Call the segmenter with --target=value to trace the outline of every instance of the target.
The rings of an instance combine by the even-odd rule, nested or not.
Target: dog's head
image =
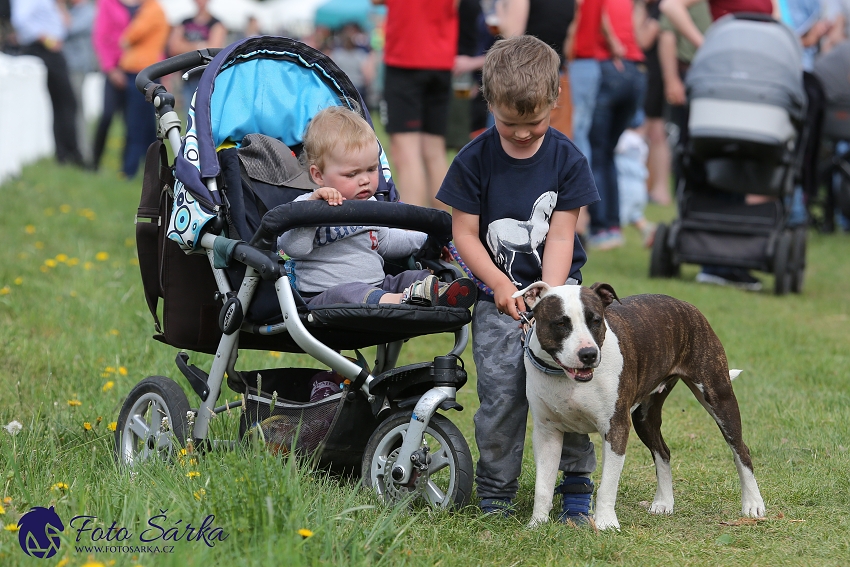
[[[593,369],[597,367],[601,358],[601,349],[607,328],[604,317],[605,308],[618,298],[611,285],[604,283],[596,283],[589,288],[573,285],[552,287],[543,282],[537,282],[516,293],[514,297],[522,295],[525,302],[534,312],[536,344],[529,344],[535,355],[545,360],[551,358],[554,363],[563,368],[568,376],[580,382],[590,381],[593,376]]]

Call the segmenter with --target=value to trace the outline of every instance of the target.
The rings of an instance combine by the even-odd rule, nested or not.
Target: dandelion
[[[11,505],[13,500],[12,499],[12,498],[7,496],[3,498],[3,503],[7,505]]]
[[[118,374],[120,374],[122,376],[126,376],[128,375],[128,371],[126,367],[121,366],[121,367],[118,368]]]
[[[114,432],[117,428],[117,422],[110,422],[107,426],[107,428],[109,431]]]
[[[192,479],[200,477],[200,473],[197,471],[189,471],[185,476],[191,479]]]
[[[305,528],[301,528],[296,532],[300,535],[305,539],[313,536],[314,534],[315,533],[310,530]]]
[[[193,496],[198,500],[200,501],[206,494],[206,490],[202,488],[197,491],[193,492]]]
[[[5,513],[5,509],[1,504],[0,506],[0,515],[4,515]]]
[[[5,286],[1,288],[0,289],[0,295],[6,295],[10,293],[11,293],[11,289],[9,286]]]
[[[116,329],[111,329],[108,333],[113,336],[117,336],[121,333]],[[112,371],[114,372],[114,368]]]
[[[92,430],[92,426],[90,422],[84,422],[83,425],[84,430],[87,431],[87,432]]]
[[[55,255],[55,259],[57,262],[66,263],[69,258],[66,254],[62,253]]]
[[[79,259],[75,257],[72,257],[67,260],[66,264],[71,267],[75,266],[79,263]]]
[[[67,557],[62,559],[57,563],[56,567],[64,567],[68,564],[69,560]]]
[[[108,260],[109,256],[110,255],[106,252],[103,251],[99,252],[95,255],[95,259],[98,261],[104,261]]]
[[[11,524],[6,524],[4,527],[5,530],[13,533],[18,532],[19,528],[17,524],[15,523],[9,523]]]
[[[63,491],[67,491],[69,487],[66,483],[62,482],[58,482],[51,487],[52,490]]]
[[[86,208],[85,209],[81,209],[79,212],[80,216],[82,216],[92,221],[96,219],[96,214],[93,210]]]
[[[58,264],[56,260],[51,258],[44,261],[44,265],[50,268],[56,267]]]
[[[91,270],[94,265],[92,262],[88,261],[86,262],[85,262],[83,266],[85,270]]]
[[[25,233],[29,235],[35,234],[36,230],[35,226],[30,224],[25,227]]]
[[[67,214],[68,213],[72,210],[71,206],[67,204],[61,204],[59,208],[60,212]]]
[[[9,434],[13,436],[20,432],[23,427],[21,423],[16,420],[14,420],[4,426],[4,427]]]
[[[129,264],[134,266],[138,266],[139,264],[139,262],[137,258],[134,257],[129,260]]]
[[[49,272],[49,268],[46,266],[42,265],[41,267],[40,265],[40,271],[44,273],[45,273]]]
[[[105,567],[107,566],[103,563],[99,561],[95,561],[93,557],[89,556],[88,560],[80,567]]]
[[[71,290],[69,293],[70,297],[76,298],[78,295],[76,291],[75,290]]]
[[[23,281],[24,281],[22,277],[21,278],[20,276],[15,278],[14,283],[16,285],[22,285]]]
[[[131,237],[126,237],[124,243],[125,247],[131,248],[135,246],[136,242],[135,243],[135,238]]]
[[[81,401],[74,399],[67,401],[68,405],[72,407],[77,407],[82,405]]]
[[[44,248],[44,244],[42,241],[38,241],[34,243],[35,248],[40,250]]]

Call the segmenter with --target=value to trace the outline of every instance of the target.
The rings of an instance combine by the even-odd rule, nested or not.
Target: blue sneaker
[[[480,505],[480,509],[484,515],[496,515],[507,518],[513,516],[516,512],[513,506],[511,499],[507,498],[486,498],[481,500]]]
[[[594,484],[590,478],[583,476],[569,474],[565,474],[561,484],[555,490],[556,493],[562,494],[562,512],[559,516],[559,520],[562,522],[572,521],[574,524],[579,525],[587,523],[591,515],[591,506]]]

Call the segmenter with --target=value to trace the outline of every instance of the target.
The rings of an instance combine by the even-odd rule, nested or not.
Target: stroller
[[[837,209],[846,217],[850,217],[850,39],[837,46],[831,51],[816,60],[814,73],[823,87],[826,100],[822,131],[823,138],[830,153],[831,159],[826,171],[828,188],[830,188],[828,202],[833,206],[825,207],[827,216]]]
[[[805,122],[806,100],[803,81],[802,51],[792,30],[768,17],[755,14],[734,14],[723,17],[710,27],[686,77],[689,106],[688,129],[681,137],[678,150],[681,174],[676,197],[679,216],[670,226],[659,224],[651,253],[649,277],[677,277],[682,263],[706,264],[758,270],[774,274],[776,295],[801,292],[805,267],[806,229],[788,227],[790,200],[801,169],[807,128]],[[746,204],[746,194],[769,196],[767,202]]]
[[[291,285],[286,264],[276,249],[276,235],[302,226],[378,225],[427,232],[433,252],[417,260],[447,282],[461,275],[455,267],[439,260],[439,251],[451,238],[451,218],[446,212],[397,203],[398,197],[382,153],[378,202],[348,201],[334,208],[321,201],[290,202],[307,189],[299,172],[285,171],[284,161],[269,146],[300,152],[302,131],[316,111],[331,105],[349,105],[372,123],[351,81],[326,55],[292,39],[254,36],[219,50],[203,50],[177,56],[148,67],[137,76],[136,85],[157,108],[160,137],[167,139],[176,157],[171,166],[162,141],[149,147],[137,224],[137,245],[146,298],[157,328],[155,339],[177,348],[216,355],[209,373],[189,363],[189,355],[181,349],[174,362],[200,401],[191,405],[180,385],[165,376],[146,377],[131,390],[121,409],[115,434],[117,460],[126,466],[150,458],[167,458],[190,441],[198,451],[233,445],[208,438],[211,417],[241,407],[239,436],[256,435],[277,452],[307,455],[323,468],[362,474],[363,483],[389,502],[417,497],[438,508],[461,507],[469,501],[473,476],[470,449],[457,427],[437,410],[463,410],[454,397],[468,379],[460,356],[468,343],[468,308],[343,304],[310,308]],[[190,67],[205,68],[188,116],[187,133],[182,139],[173,97],[155,79]],[[239,348],[307,353],[325,368],[236,369]],[[420,335],[453,332],[456,340],[450,352],[431,361],[395,367],[403,342]],[[334,372],[342,382],[331,395],[311,402],[311,383]],[[339,353],[376,345],[374,368]],[[227,387],[241,394],[243,400],[216,406],[226,377]],[[274,144],[256,144],[258,133],[275,140]],[[163,325],[159,321],[157,305],[162,297]]]

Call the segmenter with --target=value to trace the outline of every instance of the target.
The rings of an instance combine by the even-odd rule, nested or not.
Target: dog
[[[732,451],[742,490],[742,515],[763,518],[766,509],[754,476],[750,452],[742,439],[740,411],[730,383],[741,371],[729,370],[724,348],[704,316],[692,305],[665,295],[638,295],[619,299],[611,285],[599,282],[589,288],[571,285],[552,287],[541,281],[515,293],[514,298],[522,295],[527,306],[533,310],[533,321],[525,341],[526,392],[533,418],[533,447],[536,469],[534,508],[530,523],[532,527],[549,520],[564,432],[590,433],[597,430],[604,439],[602,477],[598,488],[594,518],[597,529],[620,529],[615,504],[631,424],[652,455],[656,467],[657,489],[649,513],[672,514],[674,504],[669,449],[661,436],[662,404],[678,380],[682,380],[714,419]]]

